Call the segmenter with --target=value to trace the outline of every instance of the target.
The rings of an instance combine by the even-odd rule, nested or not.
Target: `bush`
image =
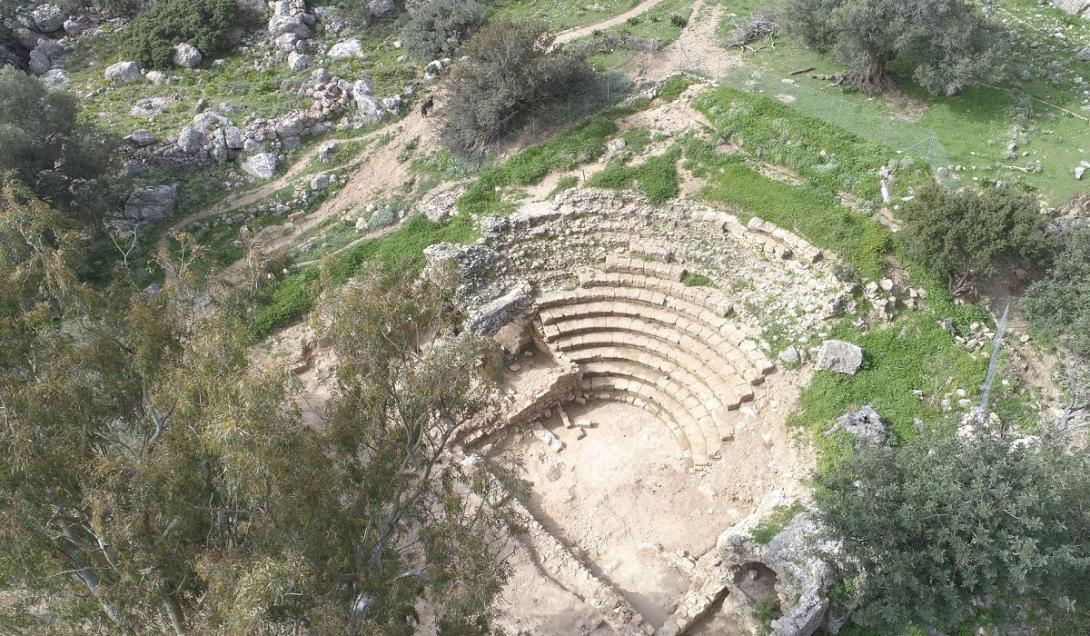
[[[89,126],[77,124],[77,100],[71,93],[46,90],[37,79],[10,67],[0,69],[0,153],[0,180],[9,175],[23,182],[39,197],[48,200],[66,213],[83,217],[95,216],[104,210],[109,197],[97,191],[96,185],[85,181],[101,176],[106,166],[102,158],[109,155],[108,140]]]
[[[949,280],[951,290],[957,292],[967,290],[972,280],[996,275],[1001,264],[1017,262],[1024,264],[1044,264],[1052,247],[1052,242],[1044,232],[1045,222],[1035,197],[1008,186],[990,187],[980,191],[951,191],[933,182],[920,189],[913,200],[906,203],[901,210],[904,223],[902,234],[908,256],[937,277]]]
[[[145,68],[170,68],[172,64],[173,46],[186,41],[194,46],[208,59],[227,52],[232,45],[231,33],[241,22],[241,10],[237,0],[160,0],[150,9],[137,16],[123,29],[122,44],[123,54]]]
[[[561,51],[547,51],[551,41],[544,24],[536,22],[517,22],[499,21],[490,24],[470,39],[462,50],[465,60],[454,68],[451,78],[450,97],[445,109],[446,117],[441,133],[443,141],[451,150],[460,154],[479,157],[494,143],[523,124],[527,115],[534,110],[564,99],[569,100],[585,89],[595,75],[584,60]]]
[[[416,11],[410,18],[403,29],[402,37],[408,50],[417,57],[429,60],[442,57],[450,57],[464,40],[479,29],[482,23],[482,16],[477,0],[433,0]]]
[[[1021,623],[1020,610],[1031,616],[1042,609],[1042,633],[1087,633],[1087,603],[1090,599],[1090,516],[1086,512],[1086,493],[1090,487],[1090,464],[1085,454],[1072,455],[1047,437],[1038,445],[1017,446],[990,431],[964,442],[945,429],[926,429],[902,447],[866,446],[817,480],[817,501],[822,520],[841,549],[835,560],[850,583],[857,583],[860,605],[851,620],[883,634],[902,634],[910,624],[951,632],[972,624],[978,613],[986,611],[999,628]]]
[[[1071,232],[1064,237],[1061,248],[1047,277],[1031,285],[1022,300],[1022,307],[1032,324],[1049,335],[1060,340],[1075,354],[1090,362],[1090,227],[1082,227]]]

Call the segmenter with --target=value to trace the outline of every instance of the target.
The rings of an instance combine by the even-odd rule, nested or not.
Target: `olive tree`
[[[817,501],[824,524],[840,548],[835,564],[854,590],[858,606],[851,620],[884,634],[902,633],[913,624],[953,633],[984,612],[1001,627],[1021,624],[1020,608],[1031,615],[1041,610],[1042,623],[1056,633],[1085,633],[1090,624],[1090,541],[1090,462],[1084,453],[1073,454],[1047,435],[1036,444],[1016,443],[990,431],[968,440],[959,439],[948,427],[929,428],[902,446],[867,445],[817,479]]]
[[[1003,40],[1001,32],[985,19],[978,6],[965,0],[791,0],[783,14],[788,30],[802,39],[805,44],[821,52],[829,52],[852,69],[845,82],[866,91],[881,92],[893,86],[890,67],[895,61],[901,63],[916,82],[931,93],[954,95],[974,82],[992,74],[997,67]]]
[[[445,56],[452,56],[462,42],[480,27],[483,21],[480,7],[476,0],[433,0],[412,13],[403,29],[403,38],[409,51],[418,57],[429,60]]]
[[[1031,322],[1051,336],[1060,340],[1077,356],[1090,365],[1090,227],[1084,226],[1072,230],[1065,235],[1052,267],[1045,277],[1028,288],[1022,302],[1022,306]]]

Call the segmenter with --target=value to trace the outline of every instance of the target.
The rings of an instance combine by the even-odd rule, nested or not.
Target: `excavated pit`
[[[507,219],[486,220],[485,244],[508,258],[499,275],[533,284],[536,304],[520,325],[503,388],[509,409],[463,436],[466,451],[517,465],[532,489],[528,498],[519,502],[533,522],[498,614],[500,625],[532,633],[731,633],[730,620],[706,621],[734,583],[719,572],[716,537],[750,513],[767,493],[776,490],[799,494],[813,460],[792,442],[784,422],[806,380],[805,372],[777,370],[761,327],[774,318],[781,333],[798,340],[817,332],[848,296],[820,251],[782,229],[757,221],[744,225],[726,212],[683,201],[656,207],[637,195],[574,189],[547,204],[530,204]]]

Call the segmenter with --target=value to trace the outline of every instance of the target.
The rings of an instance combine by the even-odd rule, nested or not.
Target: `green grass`
[[[779,506],[762,518],[760,522],[751,533],[751,537],[758,546],[767,546],[773,538],[785,529],[796,515],[803,511],[804,507],[797,501],[788,506]]]
[[[936,134],[953,164],[965,168],[956,174],[963,185],[986,180],[1019,181],[1039,190],[1050,204],[1058,205],[1086,187],[1074,179],[1071,172],[1080,160],[1090,160],[1090,123],[1068,115],[1044,103],[1032,100],[1029,111],[1018,105],[1023,96],[1030,96],[1088,118],[1090,113],[1082,110],[1084,97],[1072,78],[1078,75],[1090,81],[1090,63],[1077,61],[1076,51],[1090,44],[1090,21],[1073,20],[1060,11],[1031,0],[999,0],[996,16],[1018,31],[1020,39],[1007,61],[1016,78],[993,82],[995,87],[976,87],[952,97],[928,95],[909,79],[911,73],[897,65],[899,95],[876,96],[847,92],[801,74],[793,78],[802,85],[841,101],[849,107],[864,107],[891,114],[899,121],[909,121]],[[782,35],[775,39],[775,47],[764,47],[757,53],[741,53],[748,70],[760,69],[777,81],[797,69],[815,67],[815,74],[834,75],[846,71],[844,66],[831,58],[806,49],[801,43]],[[718,35],[725,40],[732,19],[745,17],[760,7],[782,5],[784,0],[721,0],[725,11]],[[1023,125],[1027,132],[1014,158],[1005,157],[1012,125]],[[1047,67],[1058,64],[1066,80],[1055,86],[1049,80],[1053,72]],[[1040,160],[1042,171],[1027,173],[1017,170],[1031,165]],[[1061,28],[1066,38],[1061,41],[1050,33]],[[1030,80],[1020,79],[1021,68],[1028,69]],[[855,123],[849,115],[843,125],[851,128]]]
[[[596,0],[589,2],[566,0],[509,0],[498,4],[491,13],[490,19],[531,20],[541,20],[554,32],[595,23],[627,11],[637,5],[640,0]]]
[[[549,194],[547,198],[552,198],[562,192],[575,187],[579,185],[579,177],[573,175],[569,175],[558,180],[556,185],[552,191]]]
[[[742,157],[731,155],[715,155],[706,143],[691,139],[688,143],[686,165],[696,176],[705,178],[708,185],[700,192],[700,196],[711,201],[726,204],[736,209],[738,218],[744,223],[755,216],[801,235],[817,247],[832,250],[863,276],[878,278],[887,268],[886,260],[895,247],[891,232],[876,222],[841,206],[833,193],[816,186],[797,187],[769,179],[747,165]]]
[[[658,93],[657,98],[665,102],[672,102],[679,98],[684,91],[697,82],[694,78],[683,74],[678,74],[669,78],[663,84]]]
[[[388,272],[408,270],[419,271],[424,265],[423,248],[441,242],[467,243],[477,239],[478,231],[468,217],[460,216],[448,225],[433,224],[421,215],[408,221],[405,225],[386,237],[363,242],[349,250],[328,259],[321,264],[287,276],[276,284],[269,292],[266,300],[258,311],[249,331],[250,342],[259,342],[278,329],[301,317],[311,309],[325,285],[339,286],[370,265]]]
[[[503,200],[497,190],[510,186],[521,186],[539,183],[546,175],[555,170],[569,170],[598,158],[605,152],[607,139],[619,130],[613,120],[630,111],[618,109],[594,118],[567,131],[543,143],[527,148],[502,164],[485,169],[458,200],[457,207],[460,212],[475,214],[495,214],[510,211],[511,205]]]
[[[665,46],[676,40],[684,28],[670,19],[675,16],[688,20],[692,13],[692,2],[688,0],[665,0],[654,8],[618,26],[593,34],[590,38],[602,37],[604,35],[619,36],[630,36],[646,40],[654,40]],[[588,57],[588,61],[600,71],[624,69],[637,56],[637,52],[629,49],[620,48],[610,52],[593,54]]]
[[[701,93],[694,104],[713,122],[720,136],[743,146],[750,155],[765,161],[791,168],[809,181],[834,191],[850,191],[872,202],[880,198],[880,181],[878,170],[897,156],[890,149],[863,139],[846,130],[832,126],[820,119],[808,116],[773,99],[728,88],[721,88]],[[897,171],[897,182],[901,188],[923,182],[931,171],[922,161]]]
[[[683,285],[690,287],[715,287],[711,279],[705,275],[692,273],[690,272],[685,275],[682,280]]]
[[[678,196],[680,185],[680,181],[676,166],[681,153],[676,149],[659,156],[653,157],[638,165],[633,166],[618,162],[613,162],[587,181],[586,186],[615,189],[629,189],[634,188],[646,196],[654,203],[662,203]]]

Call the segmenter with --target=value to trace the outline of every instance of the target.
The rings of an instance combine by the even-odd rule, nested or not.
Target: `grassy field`
[[[502,2],[492,2],[487,13],[491,19],[529,20],[539,20],[545,22],[554,32],[595,23],[625,12],[639,4],[640,0],[593,0],[586,2],[573,2],[569,0],[509,0]]]
[[[1008,61],[1012,77],[950,97],[929,96],[911,81],[905,68],[893,68],[899,76],[899,91],[880,97],[848,92],[802,75],[792,77],[804,86],[845,100],[849,103],[883,112],[934,132],[954,165],[963,168],[955,173],[964,185],[987,179],[1017,180],[1039,190],[1050,203],[1058,204],[1089,187],[1073,178],[1073,170],[1080,160],[1090,160],[1090,112],[1083,111],[1090,85],[1075,80],[1090,81],[1090,62],[1080,62],[1075,51],[1090,44],[1090,21],[1070,19],[1058,10],[1040,6],[1031,0],[1000,0],[995,17],[1020,34],[1021,41],[1011,52]],[[773,47],[754,42],[755,53],[737,51],[748,69],[761,71],[773,77],[788,77],[789,72],[814,66],[816,75],[838,74],[846,69],[836,61],[813,52],[787,36],[778,36]],[[760,7],[780,5],[781,1],[738,0],[722,3],[724,13],[718,36],[726,42],[733,20],[744,18]],[[1013,157],[1007,151],[1010,141],[1017,143]],[[1061,29],[1065,40],[1049,35]],[[1076,116],[1065,114],[1059,108],[1073,112]]]

